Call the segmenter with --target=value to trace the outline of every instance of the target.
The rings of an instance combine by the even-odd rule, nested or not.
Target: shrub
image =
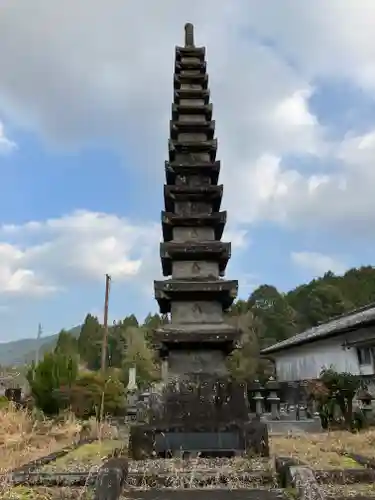
[[[100,374],[93,372],[86,372],[79,375],[75,381],[71,386],[65,386],[60,388],[60,396],[70,407],[73,412],[78,418],[87,419],[93,416],[99,417],[102,400],[104,403],[103,414],[115,416],[124,414],[125,408],[125,389],[122,383],[117,379],[113,377],[104,377]]]
[[[37,407],[47,415],[56,415],[63,407],[63,402],[58,394],[58,389],[62,386],[71,386],[77,376],[78,368],[76,359],[57,353],[46,353],[43,359],[37,366],[33,365],[28,371],[27,376],[33,398]]]

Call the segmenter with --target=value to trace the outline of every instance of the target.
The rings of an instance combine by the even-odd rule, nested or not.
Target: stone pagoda
[[[171,278],[154,282],[155,296],[162,314],[170,314],[171,320],[154,332],[154,340],[161,358],[166,385],[159,408],[152,408],[149,423],[131,427],[129,448],[134,458],[143,458],[157,454],[165,456],[183,452],[211,455],[229,455],[250,450],[260,454],[267,454],[267,427],[259,422],[249,423],[246,387],[230,381],[226,367],[226,357],[235,349],[240,337],[240,330],[224,322],[223,312],[230,307],[237,294],[238,281],[222,279],[231,253],[231,243],[221,242],[227,214],[220,209],[224,186],[218,184],[220,162],[216,160],[217,141],[214,137],[215,124],[213,120],[205,58],[205,47],[195,47],[193,26],[189,23],[185,27],[185,46],[175,48],[174,99],[170,124],[169,159],[165,165],[166,183],[164,187],[165,210],[162,214],[163,241],[160,246],[163,275]]]

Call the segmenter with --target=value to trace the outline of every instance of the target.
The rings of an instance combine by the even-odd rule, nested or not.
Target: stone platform
[[[136,424],[131,427],[129,441],[129,455],[136,460],[140,460],[157,456],[167,457],[172,456],[197,456],[218,456],[226,457],[253,454],[259,456],[269,456],[267,423],[256,421],[243,423],[237,423],[215,426],[209,422],[205,425],[201,424],[197,426],[175,425],[170,427],[166,425]]]
[[[267,420],[263,420],[267,425],[269,434],[274,435],[283,435],[291,433],[294,434],[317,433],[323,432],[321,426],[320,419],[307,419],[305,420],[281,420],[277,421]]]

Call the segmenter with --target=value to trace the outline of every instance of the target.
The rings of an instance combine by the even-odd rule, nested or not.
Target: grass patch
[[[368,433],[356,434],[337,432],[331,433],[294,435],[288,436],[272,436],[270,439],[270,445],[272,454],[278,456],[289,456],[300,460],[315,469],[346,469],[363,468],[356,461],[341,454],[349,452],[363,453],[363,444],[368,438]],[[375,437],[373,430],[371,435]]]
[[[5,474],[11,470],[26,464],[31,461],[35,460],[72,445],[81,438],[94,438],[101,436],[104,442],[107,438],[116,437],[116,430],[107,423],[100,425],[94,419],[87,421],[84,425],[71,414],[66,414],[57,421],[44,418],[36,418],[27,410],[18,410],[11,404],[0,410],[0,474]]]
[[[72,488],[58,487],[54,488],[36,487],[17,486],[17,487],[10,488],[5,491],[0,491],[1,499],[4,500],[69,500],[77,499],[86,500],[93,500],[93,492],[91,489],[81,488]]]
[[[375,497],[375,484],[371,483],[356,483],[352,484],[339,485],[335,484],[321,485],[321,488],[325,495],[329,497],[341,497],[339,496],[348,497],[362,496],[367,497]]]
[[[88,470],[92,467],[100,465],[104,458],[111,454],[116,448],[120,448],[124,446],[124,442],[117,439],[105,439],[100,441],[84,445],[77,448],[66,455],[57,459],[57,460],[39,469],[40,471],[47,472],[79,471]]]
[[[0,473],[5,473],[12,469],[49,454],[71,444],[79,438],[81,426],[77,420],[68,416],[58,423],[46,419],[40,420],[36,420],[29,412],[21,410],[17,410],[11,405],[0,411]]]

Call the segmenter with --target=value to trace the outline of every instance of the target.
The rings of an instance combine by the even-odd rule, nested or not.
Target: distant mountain
[[[17,340],[4,343],[0,343],[0,365],[7,366],[11,366],[22,365],[30,362],[35,359],[37,349],[39,348],[41,356],[48,351],[53,349],[57,341],[58,334],[42,337],[38,340],[37,338],[30,338]],[[78,337],[82,326],[77,326],[68,331]]]

